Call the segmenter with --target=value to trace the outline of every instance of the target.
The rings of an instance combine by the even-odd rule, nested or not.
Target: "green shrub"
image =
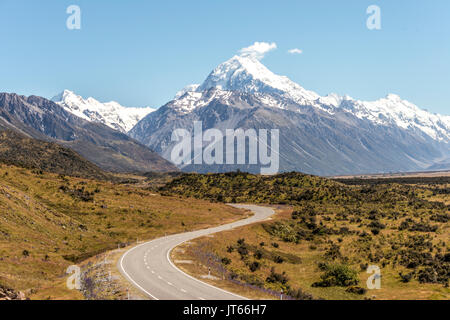
[[[274,283],[285,284],[288,282],[288,279],[284,271],[282,274],[277,273],[273,267],[271,270],[271,274],[266,278],[266,282],[270,283]]]
[[[401,271],[399,274],[400,278],[401,276],[401,280],[403,283],[407,283],[410,282],[413,277],[415,272],[414,271],[407,274],[403,274]]]
[[[312,295],[305,292],[301,289],[300,288],[298,289],[289,289],[287,293],[289,296],[297,300],[313,300],[314,298]]]
[[[247,248],[242,246],[243,247],[239,247],[237,250],[238,252],[241,256],[243,258],[248,255],[248,250]]]
[[[339,264],[329,264],[326,265],[324,274],[321,275],[321,281],[313,283],[312,287],[325,287],[338,286],[345,287],[357,285],[359,281],[358,278],[358,273],[347,265]]]
[[[258,249],[258,250],[255,251],[254,256],[255,258],[259,260],[260,259],[263,257],[263,253],[262,251]]]
[[[277,255],[276,255],[273,260],[275,261],[273,262],[280,264],[284,262],[284,260],[281,256]]]
[[[352,286],[348,288],[347,287],[346,292],[362,295],[366,293],[367,291],[367,289],[360,287],[356,286]]]
[[[261,264],[259,262],[255,261],[253,262],[249,265],[249,269],[253,272],[257,271],[260,268]]]

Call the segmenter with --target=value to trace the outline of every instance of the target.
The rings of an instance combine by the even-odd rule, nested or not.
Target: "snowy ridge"
[[[262,64],[257,58],[250,56],[234,56],[214,69],[201,85],[192,85],[185,88],[176,95],[173,106],[185,113],[189,113],[196,108],[206,105],[214,99],[220,98],[225,104],[230,96],[226,92],[238,91],[252,94],[266,105],[276,108],[284,109],[284,100],[287,99],[301,106],[309,105],[318,108],[331,114],[338,112],[349,112],[361,119],[367,120],[377,125],[388,126],[397,126],[404,129],[417,130],[421,131],[436,141],[450,142],[450,116],[446,116],[430,113],[393,94],[389,94],[384,98],[374,101],[364,101],[356,100],[348,96],[341,96],[334,93],[323,97],[316,93],[305,89],[285,76],[280,76],[273,73]],[[213,94],[207,93],[214,89]]]
[[[248,93],[255,93],[259,92],[284,94],[288,96],[296,102],[300,104],[310,101],[318,99],[320,96],[314,92],[305,89],[285,76],[280,76],[273,73],[262,64],[257,58],[249,56],[234,56],[234,57],[215,68],[202,85],[197,88],[197,91],[203,91],[214,87],[222,90],[237,91],[242,91]]]
[[[79,117],[89,121],[102,123],[114,129],[125,133],[132,129],[136,123],[155,110],[149,107],[137,108],[125,107],[114,101],[102,103],[91,97],[85,99],[69,90],[64,90],[62,93],[52,98],[52,100],[60,105],[68,111]]]
[[[177,92],[174,98],[175,99],[177,99],[181,97],[186,93],[189,92],[196,91],[200,85],[198,84],[192,84],[185,87],[181,90]]]
[[[382,125],[390,125],[394,124],[405,129],[416,128],[422,131],[435,140],[442,141],[450,141],[450,116],[446,116],[430,113],[405,100],[402,100],[398,95],[390,94],[383,98],[373,102],[361,101],[354,101],[357,107],[356,114],[358,117],[367,119]]]

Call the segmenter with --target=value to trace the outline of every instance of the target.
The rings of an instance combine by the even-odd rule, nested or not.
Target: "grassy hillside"
[[[118,244],[157,237],[166,234],[207,227],[243,217],[240,211],[221,204],[212,204],[206,201],[163,197],[138,187],[102,181],[76,178],[6,165],[0,165],[0,286],[25,292],[28,297],[51,298],[76,298],[76,292],[65,290],[64,281],[64,273],[68,266],[108,249],[117,248]]]
[[[326,179],[294,173],[283,174],[275,176],[256,176],[243,173],[232,174],[185,175],[166,185],[162,190],[167,194],[178,194],[217,201],[228,201],[281,204],[290,204],[271,221],[221,233],[211,238],[204,238],[185,248],[185,255],[177,258],[196,260],[198,264],[191,268],[205,272],[209,266],[220,280],[225,274],[229,281],[277,291],[282,290],[295,298],[358,299],[366,298],[389,299],[449,299],[450,259],[449,247],[450,231],[450,185],[446,183],[440,184],[384,184],[345,185]],[[382,287],[378,290],[368,290],[366,286],[367,275],[366,270],[369,265],[376,265],[381,269]],[[219,281],[218,285],[228,285]]]
[[[230,173],[208,174],[184,174],[168,183],[160,189],[161,194],[173,195],[177,194],[189,197],[200,198],[220,202],[238,203],[245,202],[276,204],[289,204],[298,203],[304,201],[330,201],[339,202],[358,199],[358,194],[354,192],[349,188],[336,182],[318,177],[294,172],[281,174],[273,176],[264,176],[251,174],[243,172],[228,172]]]
[[[16,132],[7,130],[0,132],[0,162],[26,168],[72,176],[104,180],[113,178],[111,175],[105,172],[70,149],[66,148],[54,143],[37,140]]]
[[[382,205],[411,203],[411,207],[420,206],[437,206],[424,198],[423,193],[443,186],[427,185],[425,189],[410,185],[393,183],[376,185],[347,185],[325,178],[293,172],[269,176],[256,175],[242,172],[231,172],[218,174],[186,174],[174,179],[159,189],[162,194],[169,195],[177,195],[210,200],[216,202],[235,203],[245,202],[258,203],[298,205],[308,203],[330,203],[342,206],[347,205],[353,205],[360,206],[371,202],[376,207]],[[448,192],[448,188],[443,191]]]

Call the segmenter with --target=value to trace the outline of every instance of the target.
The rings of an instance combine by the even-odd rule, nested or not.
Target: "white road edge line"
[[[167,252],[167,259],[173,268],[174,268],[181,273],[190,278],[200,283],[205,285],[223,292],[234,296],[239,298],[243,300],[250,300],[250,299],[233,293],[214,286],[204,282],[188,274],[181,270],[177,267],[174,264],[171,260],[170,258],[170,254],[173,249],[181,244],[186,241],[184,241],[177,244],[170,248],[169,249]],[[189,239],[192,240],[194,239]]]
[[[181,244],[189,241],[203,236],[199,236],[190,239],[181,241],[168,249],[166,256],[168,261],[173,268],[183,274],[189,278],[202,284],[225,293],[232,295],[240,299],[245,300],[250,300],[250,299],[239,295],[214,286],[204,282],[188,274],[176,267],[170,258],[170,254],[172,250]],[[151,242],[162,238],[154,239],[141,244],[134,247],[125,252],[122,256],[120,260],[120,266],[122,271],[129,280],[136,286],[155,300],[160,300],[157,298],[146,290],[135,281],[131,277],[125,270],[123,266],[123,261],[126,255],[137,248],[141,246],[146,245]],[[249,223],[241,225],[239,223],[238,227],[243,226],[253,223],[253,221],[249,222]],[[207,234],[212,234],[220,232],[225,230],[221,230],[219,231],[215,231]],[[212,227],[211,229],[215,229],[223,226]],[[233,222],[232,224],[236,224],[243,221]],[[186,293],[186,290],[180,289],[181,291]],[[194,231],[184,233],[186,235]],[[253,216],[248,218],[251,219]],[[156,244],[155,248],[158,246]],[[201,230],[194,230],[199,231]]]
[[[122,256],[120,262],[120,266],[122,270],[122,271],[129,280],[136,286],[141,290],[151,297],[156,300],[160,300],[146,290],[130,277],[130,276],[125,270],[123,266],[123,260],[126,255],[130,252],[139,247],[143,245],[145,245],[145,243],[142,244],[132,248],[129,250],[123,255]]]

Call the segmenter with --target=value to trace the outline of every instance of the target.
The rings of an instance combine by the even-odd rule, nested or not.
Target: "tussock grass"
[[[201,238],[185,249],[184,259],[199,260],[199,268],[209,265],[207,261],[202,261],[204,251],[214,256],[214,261],[224,261],[217,269],[225,268],[235,279],[267,289],[295,293],[301,288],[300,298],[308,298],[308,294],[315,298],[334,299],[449,299],[450,255],[449,251],[450,227],[449,186],[446,180],[420,181],[414,180],[407,183],[370,183],[346,185],[326,179],[295,173],[290,173],[263,177],[240,172],[236,173],[202,175],[190,174],[179,177],[162,189],[167,194],[178,193],[186,196],[221,201],[228,201],[281,204],[289,206],[282,210],[270,221],[220,233],[211,238]],[[368,290],[366,283],[369,276],[366,271],[368,265],[377,265],[381,270],[381,289]]]
[[[137,186],[71,177],[19,168],[14,166],[0,165],[0,284],[13,289],[24,291],[29,298],[74,298],[80,295],[65,288],[65,271],[68,266],[110,249],[114,249],[119,245],[157,237],[169,234],[203,228],[229,222],[243,217],[241,211],[222,204],[212,204],[203,200],[195,200],[161,196]]]

